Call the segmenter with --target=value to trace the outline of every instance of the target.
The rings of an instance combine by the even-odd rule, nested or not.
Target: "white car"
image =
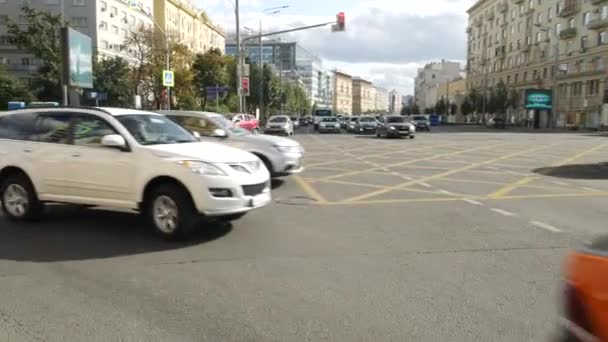
[[[278,115],[270,117],[264,129],[264,133],[269,134],[279,134],[288,136],[294,134],[294,127],[293,123],[289,117],[285,115]]]
[[[253,134],[245,129],[237,126],[220,114],[207,112],[177,111],[159,111],[163,114],[186,129],[200,136],[200,140],[207,141],[220,142],[229,146],[243,149],[256,155],[262,160],[273,177],[276,177],[303,172],[303,156],[304,150],[300,144],[292,139],[261,134]]]
[[[5,217],[12,220],[30,220],[39,218],[45,203],[53,202],[136,210],[147,216],[161,235],[168,238],[177,238],[185,236],[196,228],[202,216],[225,220],[235,220],[251,210],[268,204],[271,200],[269,174],[258,157],[245,151],[220,144],[201,142],[189,132],[162,115],[143,111],[115,108],[39,108],[7,112],[0,115],[0,197]]]

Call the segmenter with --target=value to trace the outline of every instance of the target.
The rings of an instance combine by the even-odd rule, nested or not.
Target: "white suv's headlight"
[[[297,146],[285,146],[275,145],[274,147],[281,152],[286,153],[298,153],[302,151],[301,147]]]
[[[218,167],[210,163],[200,161],[186,160],[182,160],[177,163],[190,169],[191,171],[195,173],[208,175],[227,176],[227,174]]]
[[[389,129],[392,130],[396,130],[396,127],[392,126],[390,126]]]

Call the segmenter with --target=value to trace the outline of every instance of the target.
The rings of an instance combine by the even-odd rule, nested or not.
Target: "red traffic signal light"
[[[336,17],[337,18],[336,31],[345,31],[345,13],[343,12],[339,12]]]
[[[248,96],[250,95],[249,82],[249,78],[247,77],[243,77],[242,80],[242,89],[243,95]]]

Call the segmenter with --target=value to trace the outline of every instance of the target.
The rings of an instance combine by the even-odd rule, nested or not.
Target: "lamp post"
[[[547,33],[547,34],[552,33],[554,40],[555,38],[554,53],[554,62],[552,76],[552,97],[551,95],[552,102],[551,113],[551,117],[548,123],[549,128],[555,128],[557,125],[557,120],[559,115],[557,109],[557,77],[559,66],[559,38],[556,30],[551,27],[544,27],[538,24],[534,25],[540,29],[540,30]]]

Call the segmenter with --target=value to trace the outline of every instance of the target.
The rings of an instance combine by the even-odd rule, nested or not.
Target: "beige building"
[[[460,123],[464,122],[464,118],[461,114],[460,108],[466,96],[466,78],[464,74],[462,76],[454,80],[447,82],[440,83],[437,87],[436,92],[439,99],[443,98],[444,100],[456,105],[455,111],[451,110],[450,114],[453,116],[448,117],[448,122],[456,122]]]
[[[363,79],[359,77],[353,77],[352,82],[352,115],[359,115],[371,112],[375,110],[375,89],[371,82]]]
[[[352,76],[343,72],[334,69],[333,74],[333,84],[332,109],[335,114],[352,115],[353,107],[353,81]]]
[[[517,92],[520,103],[509,118],[514,121],[528,121],[539,127],[559,127],[570,126],[596,128],[608,125],[608,116],[603,101],[608,71],[608,0],[481,0],[468,10],[469,17],[468,36],[468,68],[467,87],[469,91],[474,88],[483,93],[502,81],[510,88]],[[556,115],[548,111],[527,111],[523,108],[525,89],[531,88],[552,89],[556,85]]]
[[[380,87],[374,87],[375,89],[374,111],[380,113],[388,113],[389,111],[389,93],[387,89]]]
[[[204,11],[198,11],[193,8],[186,2],[182,2],[178,0],[154,0],[154,17],[159,26],[164,28],[167,33],[185,45],[191,50],[196,53],[201,53],[214,48],[218,49],[224,53],[225,49],[225,33],[221,28],[211,22]]]

